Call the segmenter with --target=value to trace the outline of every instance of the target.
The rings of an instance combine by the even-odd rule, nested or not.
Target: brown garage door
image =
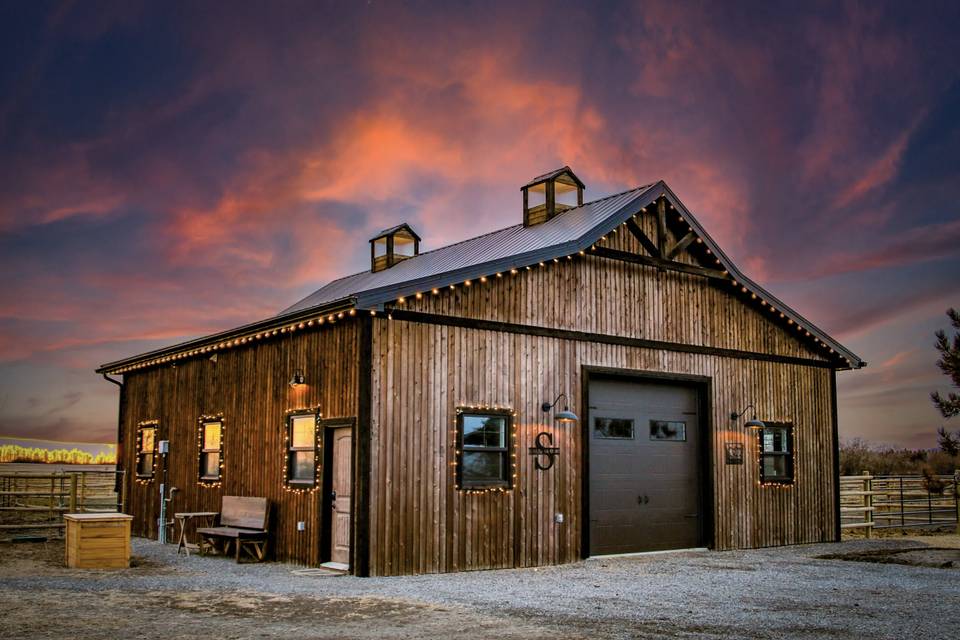
[[[595,555],[696,547],[702,545],[701,480],[699,457],[700,438],[697,391],[688,387],[614,380],[596,380],[589,384],[589,476],[590,554]]]

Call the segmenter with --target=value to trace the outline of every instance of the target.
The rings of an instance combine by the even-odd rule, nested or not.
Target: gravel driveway
[[[690,552],[592,560],[560,567],[391,578],[357,578],[305,572],[284,564],[237,565],[227,559],[176,556],[174,546],[134,539],[135,566],[125,571],[81,571],[62,568],[63,543],[0,545],[0,638],[234,638],[420,638],[424,637],[491,638],[821,638],[957,638],[960,627],[960,563],[949,560],[960,551],[912,552],[903,558],[932,559],[929,567],[891,564],[899,554],[874,553],[934,547],[960,547],[958,536],[917,540],[873,540],[737,552]],[[850,559],[819,559],[826,554]]]

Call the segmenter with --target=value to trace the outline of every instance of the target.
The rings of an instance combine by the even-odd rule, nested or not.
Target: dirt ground
[[[0,544],[0,638],[234,638],[526,638],[860,638],[955,638],[960,624],[960,537],[954,535],[861,541],[738,552],[697,552],[596,559],[561,567],[392,578],[353,578],[276,563],[237,565],[226,559],[176,556],[173,546],[135,539],[133,564],[127,571],[71,570],[63,566],[63,542]]]

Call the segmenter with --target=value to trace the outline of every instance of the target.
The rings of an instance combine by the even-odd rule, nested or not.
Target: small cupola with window
[[[371,271],[376,272],[389,268],[404,260],[419,255],[419,245],[421,239],[408,224],[403,223],[397,226],[384,230],[370,240],[371,246]]]
[[[521,188],[523,195],[524,226],[532,226],[549,220],[566,210],[583,204],[583,193],[585,186],[573,172],[568,165],[561,168],[535,178]]]

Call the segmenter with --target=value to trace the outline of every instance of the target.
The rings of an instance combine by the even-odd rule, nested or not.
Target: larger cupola
[[[371,246],[371,271],[376,272],[389,268],[404,260],[419,255],[420,238],[406,222],[396,226],[382,231],[376,236],[370,240]]]
[[[566,210],[583,204],[583,193],[585,185],[573,172],[568,165],[561,168],[535,178],[521,188],[523,195],[523,216],[524,226],[531,226],[547,221]]]

